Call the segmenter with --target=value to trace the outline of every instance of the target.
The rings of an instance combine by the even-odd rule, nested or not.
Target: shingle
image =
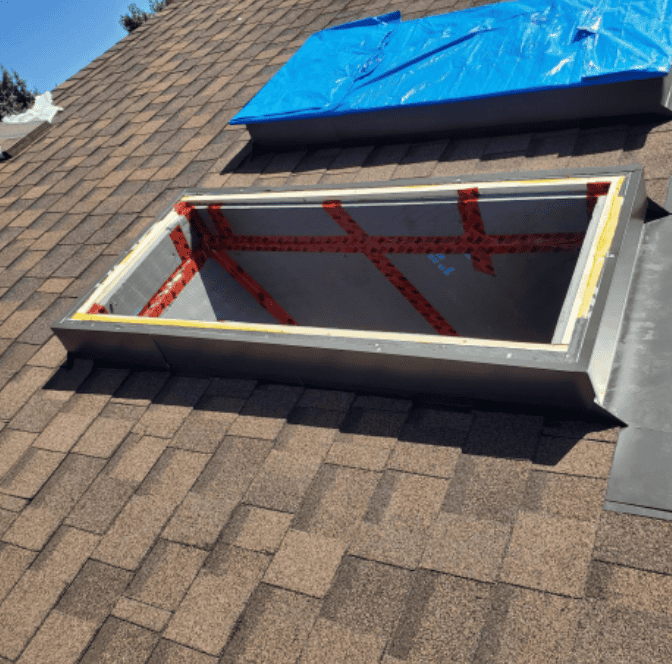
[[[105,622],[88,648],[84,657],[80,660],[82,664],[97,664],[108,661],[120,660],[132,664],[142,664],[146,662],[159,638],[157,634],[149,630],[110,616]]]
[[[439,159],[432,175],[434,177],[439,177],[464,174],[473,171],[484,150],[487,145],[488,139],[476,138],[471,139],[454,139],[449,142],[446,149]]]
[[[75,306],[76,302],[75,298],[65,297],[60,297],[54,301],[54,303],[43,311],[25,330],[18,338],[20,342],[38,345],[42,345],[52,337],[53,333],[51,326],[55,321],[65,316]]]
[[[354,535],[349,549],[350,553],[370,559],[413,569],[418,565],[432,524],[438,513],[448,486],[447,480],[391,471],[386,471],[377,486],[369,502],[368,508]]]
[[[29,549],[38,550],[42,548],[57,529],[102,468],[103,461],[72,454],[67,456],[40,489],[31,502],[21,513],[12,526],[3,536],[4,540]]]
[[[270,442],[260,440],[231,437],[227,436],[210,460],[182,504],[176,511],[164,532],[164,537],[174,540],[211,549],[219,533],[229,518],[235,506],[241,499],[269,453],[271,446]]]
[[[43,485],[64,459],[66,455],[38,449],[30,446],[4,475],[4,479],[0,484],[0,491],[18,497],[33,498]]]
[[[28,503],[28,499],[11,496],[7,494],[0,493],[0,508],[6,511],[17,512],[21,512]]]
[[[131,427],[132,423],[126,420],[98,417],[87,430],[85,434],[81,437],[73,449],[73,452],[85,455],[106,458],[110,457],[125,438]]]
[[[497,654],[498,660],[518,664],[534,661],[552,664],[563,664],[572,658],[571,654],[581,607],[577,600],[520,588],[515,588],[509,599],[506,616],[501,627]]]
[[[6,429],[0,433],[0,481],[6,476],[12,468],[24,455],[36,437],[35,433],[33,434],[10,429]]]
[[[26,664],[42,664],[48,661],[63,663],[76,662],[96,631],[95,623],[54,610],[47,617],[22,654],[20,660]]]
[[[207,565],[198,575],[164,633],[165,637],[169,639],[212,655],[219,655],[227,642],[250,596],[260,580],[268,564],[267,556],[260,553],[224,546],[212,553]]]
[[[94,555],[96,559],[128,569],[136,569],[169,519],[175,509],[182,501],[205,465],[208,456],[174,449],[165,452],[119,515],[112,526],[102,538]]]
[[[539,511],[589,522],[597,520],[602,509],[607,486],[606,480],[538,472],[532,472],[528,478],[528,483],[523,501],[523,508],[529,511]]]
[[[583,522],[569,518],[522,512],[516,521],[500,577],[503,581],[521,586],[574,597],[583,597],[588,568],[595,539],[596,524]]]
[[[165,439],[142,437],[130,434],[105,467],[104,472],[97,478],[71,513],[67,520],[69,524],[98,533],[104,533],[165,449],[166,445]]]
[[[283,540],[280,548],[274,557],[264,577],[264,582],[315,597],[323,597],[328,590],[346,549],[345,544],[339,540],[301,531],[290,530]]]
[[[421,567],[479,581],[492,582],[496,580],[499,572],[512,529],[510,525],[501,523],[491,519],[481,519],[467,515],[440,513],[429,536],[420,565]]]
[[[275,553],[278,549],[289,528],[293,518],[290,513],[258,508],[250,505],[239,505],[221,534],[221,540],[236,546],[265,553]]]
[[[173,438],[172,445],[183,449],[208,453],[214,452],[241,410],[245,404],[245,400],[228,397],[203,396],[197,405],[189,414]]]
[[[35,558],[36,553],[5,543],[0,543],[0,603],[5,598],[24,573]]]
[[[319,600],[263,584],[261,584],[250,599],[239,627],[225,649],[220,664],[243,664],[243,662],[254,662],[258,664],[293,664],[301,653],[320,608]]]
[[[352,408],[341,426],[341,433],[337,434],[332,447],[327,458],[327,462],[372,470],[380,470],[384,468],[407,416],[402,412],[389,412],[356,408]]]
[[[447,141],[439,142],[412,144],[392,174],[391,179],[418,178],[423,178],[430,177],[436,168],[437,161],[447,147]]]
[[[645,662],[653,664],[663,664],[672,658],[672,641],[670,637],[672,630],[672,623],[669,617],[639,612],[611,606],[603,602],[586,602],[581,607],[575,644],[570,657],[575,661],[614,661]]]
[[[380,661],[385,645],[385,639],[372,634],[345,627],[328,620],[318,618],[302,654],[301,660],[302,664],[319,664],[326,661],[336,664],[367,664]]]
[[[167,640],[162,639],[158,644],[154,650],[151,657],[146,664],[217,664],[216,658],[206,654]]]
[[[645,518],[637,516],[605,511],[601,513],[595,541],[594,559],[672,575],[672,525],[669,521]]]
[[[353,392],[346,392],[331,390],[311,389],[307,389],[303,394],[298,404],[300,406],[310,408],[321,408],[329,410],[348,410],[355,396]]]
[[[156,632],[161,632],[172,615],[170,612],[129,599],[125,597],[121,597],[118,601],[113,610],[112,615],[123,620]]]
[[[542,437],[535,460],[535,468],[551,472],[608,479],[613,459],[614,446],[609,443],[573,438]]]
[[[71,368],[65,367],[61,367],[56,371],[48,382],[44,385],[44,389],[50,398],[66,399],[71,397],[88,376],[93,368],[93,361],[77,358],[72,364]]]
[[[67,359],[67,351],[61,342],[55,335],[35,353],[27,363],[28,365],[55,368],[61,365]]]
[[[529,462],[478,456],[462,455],[458,460],[443,503],[442,510],[451,513],[461,514],[490,519],[504,523],[510,523],[514,520],[521,505],[530,468]]]
[[[342,562],[320,612],[320,618],[344,628],[380,637],[385,641],[391,634],[400,617],[407,594],[412,584],[413,576],[410,571],[372,561],[346,556]],[[325,652],[324,661],[331,661]]]
[[[56,610],[69,615],[98,624],[106,618],[121,595],[132,576],[130,572],[106,565],[90,559],[83,567],[57,605]]]
[[[140,569],[135,575],[125,594],[129,597],[143,603],[168,611],[176,610],[197,574],[208,553],[198,549],[160,539],[152,549]]]
[[[49,450],[56,452],[66,453],[70,451],[98,414],[94,411],[87,414],[78,415],[71,412],[62,412],[57,415],[38,437],[34,443],[35,447],[45,450]]]
[[[292,521],[292,528],[331,537],[349,543],[355,533],[362,518],[366,512],[371,498],[376,488],[380,475],[372,472],[328,464],[324,464],[320,468],[306,494],[299,510]]]
[[[464,451],[469,454],[501,457],[515,459],[533,459],[536,452],[543,423],[543,417],[534,415],[525,415],[509,413],[483,412],[477,411],[474,415],[474,420],[469,432],[468,439]]]
[[[318,456],[306,456],[300,453],[289,453],[276,450],[272,450],[267,458],[263,467],[247,492],[246,499],[250,503],[267,508],[290,512],[295,512],[299,507],[306,491],[319,468],[322,458]]]
[[[583,166],[609,166],[619,162],[626,141],[627,133],[627,127],[616,127],[614,128],[582,131],[578,137],[574,149],[573,155],[568,162],[568,167],[579,168]]]
[[[73,529],[62,527],[38,556],[29,570],[25,573],[0,605],[0,655],[15,660],[57,601],[63,590],[77,574],[94,548],[98,538],[94,535]]]
[[[403,660],[412,664],[438,664],[445,661],[466,662],[488,661],[478,659],[477,649],[481,632],[487,625],[488,611],[491,607],[490,585],[422,570],[412,574],[412,583],[404,604],[403,611],[390,641],[387,651],[391,657],[383,660],[386,664]]]

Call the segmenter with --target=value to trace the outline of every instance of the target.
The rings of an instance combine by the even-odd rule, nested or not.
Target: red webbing
[[[407,300],[439,334],[453,336],[457,336],[456,332],[441,315],[389,260],[381,249],[381,243],[375,238],[369,237],[341,206],[340,201],[324,201],[323,208],[357,244],[360,253],[364,253],[386,278]]]
[[[478,203],[479,192],[477,188],[459,190],[458,208],[462,220],[464,232],[463,237],[469,247],[468,252],[474,269],[494,276],[494,267],[487,247],[488,243]]]
[[[177,252],[181,259],[181,263],[139,313],[140,316],[158,317],[177,297],[202,267],[206,259],[204,252],[200,248],[192,251],[180,226],[177,226],[170,235]]]
[[[599,196],[606,195],[608,192],[610,184],[609,182],[599,182],[595,183],[588,183],[587,188],[587,206],[588,218],[591,218],[595,208]]]
[[[346,236],[272,236],[234,235],[230,225],[219,205],[208,206],[208,213],[219,235],[213,235],[193,205],[185,202],[175,204],[175,211],[187,217],[202,239],[201,247],[192,252],[179,227],[170,235],[183,262],[139,315],[159,315],[179,293],[208,258],[213,258],[282,324],[297,324],[259,283],[242,269],[228,253],[232,251],[286,251],[328,253],[364,253],[385,277],[441,335],[458,335],[455,331],[385,255],[392,253],[427,254],[468,254],[475,270],[495,276],[491,254],[579,251],[584,238],[584,233],[566,233],[486,235],[478,203],[479,194],[478,187],[458,191],[458,206],[464,230],[462,236],[369,236],[342,207],[340,201],[324,201],[323,208],[345,232]],[[588,207],[591,215],[599,196],[608,193],[609,183],[590,183],[588,187]]]

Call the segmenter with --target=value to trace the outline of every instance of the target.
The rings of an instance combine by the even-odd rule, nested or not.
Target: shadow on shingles
[[[251,139],[241,148],[241,150],[233,156],[225,167],[220,171],[220,175],[223,175],[236,172],[241,172],[245,173],[250,172],[258,172],[256,171],[250,171],[240,170],[241,165],[253,154],[254,145]]]
[[[458,448],[465,454],[515,460],[529,460],[539,464],[555,466],[586,436],[623,425],[614,418],[498,402],[472,401],[465,399],[429,396],[411,399],[411,410],[384,410],[351,406],[347,412],[308,408],[294,404],[285,418],[288,424],[337,429],[339,433],[398,439],[404,443]],[[237,393],[213,380],[196,401],[190,389],[189,380],[198,380],[203,389],[202,380],[161,371],[137,371],[99,366],[90,361],[76,359],[70,368],[63,364],[45,386],[44,390],[71,391],[77,394],[104,394],[124,399],[141,400],[156,404],[193,407],[197,411],[239,413],[242,400],[248,400],[252,387],[243,388]],[[291,395],[278,394],[272,390],[256,404],[253,414],[259,417],[278,418],[280,410],[285,412]],[[255,388],[257,396],[273,382],[258,381]],[[553,438],[553,445],[542,444],[542,438]]]
[[[555,466],[586,436],[622,426],[621,422],[612,417],[602,414],[590,414],[547,408],[535,408],[528,405],[478,401],[469,406],[466,402],[459,404],[441,403],[435,399],[417,399],[399,437],[400,441],[422,445],[446,446],[459,448],[463,454],[515,460],[528,460],[542,465]],[[552,445],[542,443],[545,438],[554,440]]]

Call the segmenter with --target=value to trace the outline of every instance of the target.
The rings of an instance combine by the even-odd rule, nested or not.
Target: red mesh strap
[[[464,232],[464,238],[468,244],[473,268],[478,271],[494,276],[494,268],[488,248],[488,243],[478,203],[479,192],[477,188],[459,190],[458,208],[462,220]]]
[[[223,251],[218,251],[213,253],[210,257],[214,258],[219,264],[223,268],[259,302],[280,324],[293,325],[297,325],[296,321],[280,306],[264,288],[229,256]]]
[[[599,196],[605,195],[609,192],[610,183],[606,182],[599,182],[595,183],[588,183],[587,188],[587,206],[588,218],[591,218],[595,208]]]
[[[232,237],[233,233],[230,224],[221,211],[221,206],[217,205],[212,205],[208,207],[208,212],[212,220],[219,235],[226,238]]]
[[[208,212],[221,237],[215,238],[201,218],[194,205],[184,202],[179,202],[174,207],[176,213],[187,218],[191,225],[201,236],[201,247],[191,250],[180,225],[169,235],[181,260],[181,264],[166,281],[138,315],[156,317],[160,316],[182,291],[210,257],[214,259],[268,311],[280,324],[297,325],[296,321],[275,301],[269,293],[248,274],[225,252],[226,248],[223,244],[232,234],[229,223],[221,212],[220,206],[213,205],[208,207]]]
[[[199,249],[192,251],[180,226],[177,226],[170,236],[181,260],[181,264],[162,285],[156,293],[139,313],[138,316],[159,317],[165,310],[177,297],[202,267],[206,259],[204,252]]]
[[[340,201],[325,201],[322,206],[326,211],[356,243],[355,247],[365,254],[386,278],[407,300],[439,334],[453,336],[457,336],[457,333],[441,315],[389,260],[383,254],[382,248],[383,244],[376,238],[369,237],[341,206]]]

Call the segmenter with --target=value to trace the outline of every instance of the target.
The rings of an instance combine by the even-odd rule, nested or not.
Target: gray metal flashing
[[[672,215],[645,223],[636,255],[631,283],[619,289],[628,296],[608,388],[605,397],[605,408],[629,426],[620,433],[616,447],[604,506],[606,510],[672,521],[672,404],[669,393],[672,382],[672,309],[669,305],[669,285],[672,281]],[[672,205],[672,185],[668,190],[665,207],[669,210]]]
[[[611,245],[589,315],[578,319],[567,345],[542,344],[480,340],[449,341],[446,337],[364,333],[352,331],[322,333],[320,328],[276,328],[268,331],[252,324],[251,329],[233,329],[217,325],[188,327],[144,320],[143,324],[114,320],[114,316],[73,318],[101,285],[97,284],[53,328],[71,356],[91,358],[114,364],[159,367],[187,373],[259,378],[319,386],[380,391],[405,395],[438,394],[530,403],[586,410],[599,408],[605,373],[611,367],[605,348],[616,343],[624,303],[621,289],[627,286],[632,269],[632,244],[636,242],[642,224],[644,191],[640,168],[635,166],[613,168],[495,174],[367,184],[360,189],[383,189],[375,200],[394,200],[393,188],[472,183],[503,183],[492,188],[497,194],[508,195],[525,180],[534,180],[533,186],[557,192],[566,178],[624,178],[623,197]],[[358,198],[353,185],[336,187],[256,188],[220,190],[184,190],[177,199],[199,198],[199,203],[222,200],[222,196],[268,194],[292,198],[288,191],[306,192],[309,198],[324,190],[341,192],[345,206]],[[171,207],[157,218],[157,225],[173,213]],[[151,228],[131,245],[138,248]],[[618,285],[619,293],[610,294],[612,282]],[[610,322],[605,330],[600,329],[602,317]],[[581,190],[580,186],[568,182],[568,188]],[[108,274],[114,274],[124,256]],[[620,258],[623,246],[627,260]]]
[[[620,433],[614,456],[606,500],[624,506],[628,505],[658,510],[672,514],[672,437],[671,433],[634,426],[629,426]]]
[[[564,127],[586,119],[652,114],[667,116],[672,115],[670,74],[664,77],[551,90],[542,90],[501,95],[484,99],[470,99],[444,103],[386,109],[325,117],[287,120],[272,120],[246,124],[254,143],[272,148],[338,144],[367,144],[382,139],[403,141],[426,140],[455,136],[508,134],[523,131],[543,131]]]

